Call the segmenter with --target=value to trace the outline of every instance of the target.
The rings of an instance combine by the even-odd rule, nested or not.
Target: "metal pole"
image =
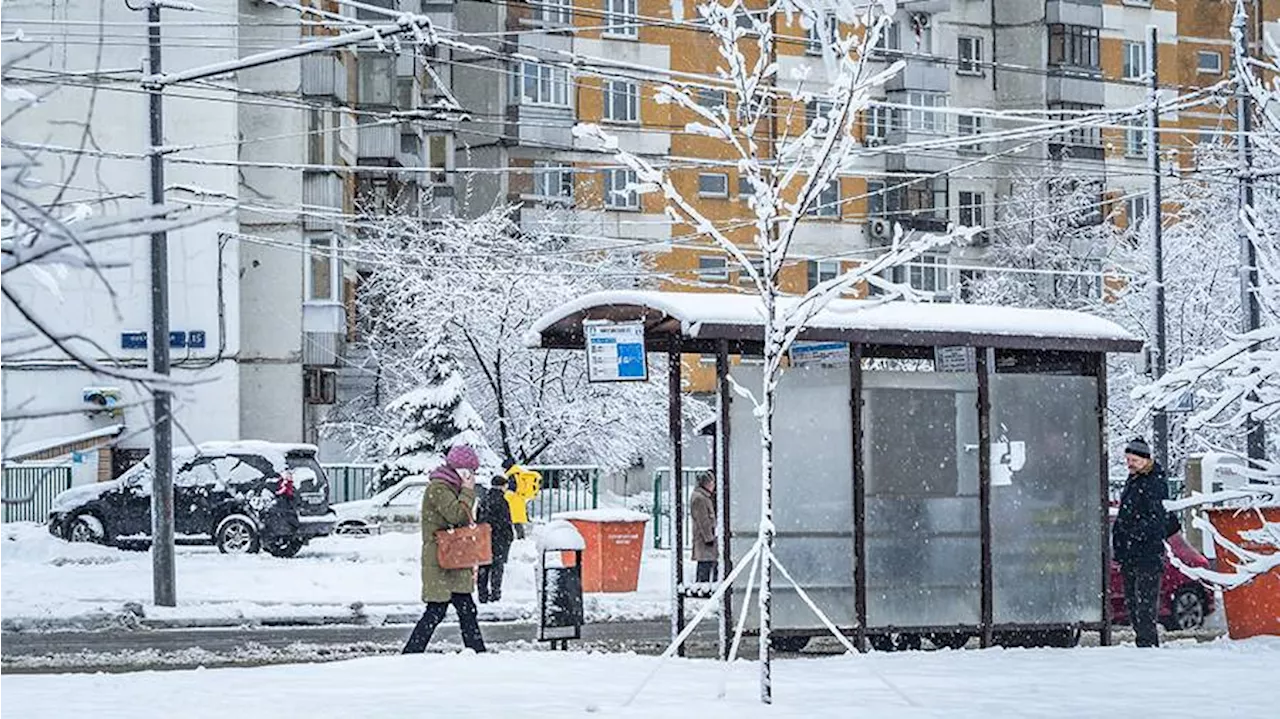
[[[1254,209],[1253,162],[1251,142],[1252,122],[1252,97],[1244,81],[1245,74],[1248,70],[1245,61],[1249,57],[1246,3],[1237,2],[1232,28],[1236,45],[1235,50],[1236,58],[1233,64],[1237,87],[1236,120],[1238,133],[1237,150],[1240,173],[1238,184],[1238,217],[1237,224],[1240,254],[1241,291],[1243,315],[1242,330],[1246,333],[1259,329],[1261,323],[1260,306],[1257,295],[1258,284],[1256,251],[1248,229],[1248,218]],[[1250,415],[1247,422],[1247,453],[1250,460],[1266,458],[1265,425]],[[1249,394],[1248,401],[1257,403],[1257,394]]]
[[[672,560],[671,579],[673,592],[671,626],[673,643],[685,627],[684,606],[684,531],[685,511],[683,497],[683,460],[681,356],[679,340],[675,339],[668,354],[669,429],[672,452],[671,472],[672,536]],[[685,650],[683,643],[677,649],[677,655],[684,656]]]
[[[992,494],[991,475],[990,374],[995,368],[994,357],[986,347],[974,347],[977,388],[978,438],[980,572],[980,647],[987,648],[994,644],[994,574],[992,552],[992,527],[991,508]]]
[[[719,396],[719,413],[717,424],[716,506],[718,520],[717,543],[718,568],[715,577],[717,584],[728,575],[731,558],[731,522],[729,505],[730,459],[730,417],[732,394],[729,378],[730,366],[727,340],[720,340],[717,347],[716,361]],[[732,591],[725,591],[720,614],[719,632],[721,661],[728,659],[731,636],[730,628],[733,624]],[[748,610],[744,596],[743,612]]]
[[[166,387],[160,386],[154,390],[152,521],[153,596],[157,606],[176,606],[174,551],[174,507],[172,453],[172,424],[170,394]],[[158,375],[167,376],[170,371],[169,338],[167,232],[161,230],[150,234],[151,289],[151,370]],[[162,205],[165,200],[164,191],[162,87],[152,86],[149,90],[151,201],[154,205]],[[152,1],[148,9],[149,70],[154,76],[161,73],[161,27],[160,6]]]
[[[1148,218],[1151,237],[1151,299],[1153,307],[1153,333],[1155,344],[1153,367],[1154,380],[1158,380],[1165,374],[1167,366],[1166,318],[1162,226],[1162,184],[1159,148],[1158,28],[1149,25],[1146,51],[1149,79],[1147,154],[1151,182]],[[1167,469],[1169,465],[1169,433],[1167,412],[1158,409],[1153,415],[1153,448],[1157,462]]]

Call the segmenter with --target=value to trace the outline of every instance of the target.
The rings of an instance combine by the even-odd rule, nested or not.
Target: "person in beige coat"
[[[717,563],[715,488],[714,474],[704,471],[698,477],[697,486],[691,494],[690,505],[690,515],[692,527],[692,559],[697,562],[696,575],[696,582],[709,582],[714,580]]]
[[[475,573],[473,569],[445,569],[439,566],[435,533],[439,530],[461,527],[472,523],[475,498],[474,476],[479,467],[478,456],[472,448],[462,445],[449,449],[445,464],[430,473],[430,481],[423,497],[421,523],[422,535],[421,573],[422,577],[422,600],[427,606],[401,653],[422,653],[451,603],[457,613],[464,646],[477,652],[486,651],[478,623],[478,611],[471,595],[475,589]]]

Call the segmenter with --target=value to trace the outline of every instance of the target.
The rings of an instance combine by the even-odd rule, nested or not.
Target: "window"
[[[1049,65],[1094,70],[1098,70],[1100,66],[1099,28],[1074,25],[1052,24],[1049,28]]]
[[[1066,156],[1078,159],[1103,159],[1104,154],[1100,127],[1093,125],[1080,125],[1072,128],[1062,135],[1057,136],[1050,143],[1050,155],[1056,159],[1061,159]],[[1090,105],[1064,102],[1051,105],[1049,109],[1059,111],[1051,114],[1051,119],[1064,122],[1076,123],[1089,113],[1099,113],[1103,108],[1099,105]]]
[[[878,54],[882,54],[901,55],[900,28],[897,22],[890,22],[884,26],[882,33],[873,47],[873,53]]]
[[[979,227],[984,226],[984,194],[979,192],[959,191],[958,224],[967,227]]]
[[[808,100],[805,106],[806,127],[813,127],[815,123],[820,120],[823,122],[823,127],[816,132],[825,135],[827,129],[833,120],[830,116],[834,109],[834,102],[823,100]]]
[[[1127,128],[1124,132],[1125,142],[1125,146],[1124,151],[1127,156],[1132,156],[1140,157],[1146,154],[1147,142],[1147,130],[1143,121],[1135,118],[1126,121]]]
[[[1077,259],[1078,269],[1070,273],[1052,275],[1053,295],[1058,298],[1066,298],[1087,300],[1102,297],[1102,260],[1090,259]]]
[[[637,7],[637,0],[606,0],[605,15],[606,35],[628,37],[638,37]]]
[[[982,133],[982,117],[969,115],[959,115],[957,119],[958,123],[958,135],[963,136],[972,136],[976,137]],[[982,153],[982,147],[980,142],[974,141],[965,144],[959,145],[956,150],[963,153]]]
[[[406,486],[387,501],[387,506],[398,507],[421,507],[422,501],[427,485],[423,484]]]
[[[606,208],[613,209],[625,209],[632,210],[639,209],[639,200],[638,193],[634,187],[628,187],[637,184],[637,176],[633,170],[625,169],[614,169],[604,171],[605,196],[604,201]]]
[[[806,52],[810,54],[821,54],[822,48],[826,45],[833,44],[838,38],[838,24],[834,16],[829,13],[822,13],[820,17],[812,18],[806,15],[804,20],[810,23],[806,29]]]
[[[899,282],[905,281],[912,289],[923,292],[944,292],[949,289],[948,272],[948,262],[946,256],[928,255],[923,255],[907,265],[905,273],[897,273]]]
[[[387,54],[371,54],[362,56],[358,63],[358,78],[357,99],[359,104],[390,106],[394,103],[394,56]]]
[[[810,207],[808,214],[820,217],[840,217],[840,188],[838,179],[833,179],[824,187],[820,190],[814,203]]]
[[[721,173],[701,173],[698,177],[698,195],[704,197],[713,197],[724,198],[728,197],[728,175]]]
[[[808,284],[808,289],[812,290],[821,283],[833,280],[841,275],[841,263],[837,260],[830,260],[812,261],[807,262]]]
[[[514,99],[519,103],[569,107],[569,85],[567,70],[532,62],[523,62],[518,67],[518,71],[512,75]]]
[[[729,277],[726,258],[718,256],[699,256],[698,279],[706,281],[727,281]]]
[[[940,133],[945,131],[945,118],[940,114],[932,111],[932,108],[947,107],[947,98],[945,94],[932,92],[907,92],[906,103],[913,109],[906,111],[895,109],[895,127],[904,128],[911,132],[934,133]],[[905,122],[901,121],[904,113],[906,117]]]
[[[714,110],[718,108],[726,107],[726,92],[723,90],[707,88],[698,88],[695,97],[697,104],[704,108]]]
[[[450,137],[446,135],[429,135],[427,146],[428,151],[427,166],[437,171],[431,173],[431,181],[435,183],[444,183],[447,175],[445,171],[449,166],[449,145]]]
[[[533,184],[534,189],[533,194],[542,198],[557,198],[569,200],[573,198],[573,173],[571,168],[550,162],[538,161],[534,163]]]
[[[1145,195],[1127,198],[1125,204],[1128,229],[1132,232],[1138,231],[1148,214],[1149,204],[1149,198]]]
[[[890,129],[892,118],[892,112],[891,108],[875,103],[871,103],[866,112],[866,124],[864,140],[866,145],[875,146],[884,144]]]
[[[886,204],[887,214],[897,221],[916,229],[931,229],[947,221],[948,187],[946,178],[939,177],[917,180],[905,176],[901,182],[894,182],[894,186],[888,191]]]
[[[1222,58],[1221,53],[1214,51],[1199,51],[1197,54],[1197,71],[1201,73],[1214,74],[1220,74],[1222,71]]]
[[[978,75],[983,75],[982,62],[983,57],[982,48],[982,38],[962,36],[958,38],[958,55],[957,74]]]
[[[869,218],[879,218],[884,216],[886,204],[885,194],[886,184],[882,181],[869,181],[867,184],[867,214]]]
[[[737,189],[739,200],[747,201],[754,196],[755,190],[748,177],[744,175],[740,175],[737,184]]]
[[[1146,48],[1143,42],[1129,42],[1124,42],[1123,75],[1124,79],[1142,79],[1146,74]]]
[[[337,269],[337,250],[332,236],[323,235],[307,237],[308,257],[307,287],[309,300],[322,301],[334,301],[338,295],[336,286],[340,275]]]
[[[336,125],[328,124],[334,120],[324,109],[312,108],[308,112],[307,160],[308,164],[322,165],[333,164],[333,156],[328,150],[331,145],[331,130],[336,129]]]
[[[752,259],[750,263],[757,275],[764,275],[764,263],[763,259]],[[753,281],[750,274],[745,268],[738,271],[738,281],[742,284],[749,284]]]
[[[638,122],[638,88],[636,83],[622,80],[606,80],[604,96],[604,119],[615,122]]]
[[[572,25],[572,14],[573,0],[537,0],[533,5],[536,20],[548,25]]]

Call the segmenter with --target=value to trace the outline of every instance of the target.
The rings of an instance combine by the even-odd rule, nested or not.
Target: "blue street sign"
[[[183,348],[187,346],[186,331],[169,331],[169,346],[172,348]]]
[[[206,348],[206,335],[205,331],[194,330],[187,333],[187,347],[198,349]]]
[[[143,350],[147,348],[148,344],[148,336],[146,332],[125,332],[121,334],[121,348],[127,350]]]

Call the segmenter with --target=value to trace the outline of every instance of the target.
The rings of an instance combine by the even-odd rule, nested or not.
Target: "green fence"
[[[672,541],[673,526],[671,522],[672,504],[669,489],[670,481],[670,467],[660,467],[655,470],[653,476],[653,547],[660,549],[670,548]],[[683,481],[684,505],[687,514],[691,494],[696,484],[697,477],[701,472],[710,471],[710,467],[700,467],[690,468],[686,467],[683,471]],[[684,544],[686,549],[692,545],[687,521],[684,536]]]
[[[542,474],[542,489],[528,507],[530,519],[534,521],[548,521],[556,512],[592,509],[598,508],[600,467],[588,465],[543,465],[527,467]],[[331,504],[366,498],[375,475],[377,466],[372,464],[322,464],[329,481]]]
[[[5,466],[2,471],[3,522],[22,521],[44,522],[52,506],[53,499],[72,485],[72,470],[70,465],[24,465],[20,466]]]

